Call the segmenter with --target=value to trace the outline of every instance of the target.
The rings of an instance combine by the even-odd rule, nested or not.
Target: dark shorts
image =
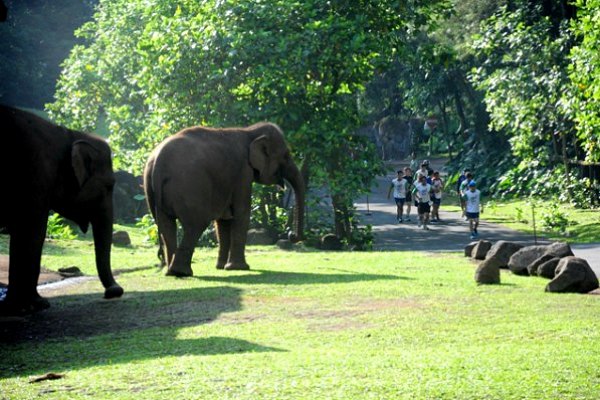
[[[479,219],[479,217],[480,213],[472,213],[466,212],[465,214],[468,220],[469,219]]]
[[[411,193],[407,193],[406,196],[406,200],[407,202],[411,202],[412,200],[412,195]]]
[[[433,197],[432,201],[434,205],[438,205],[438,207],[441,203],[441,197],[440,199],[434,198]]]
[[[418,206],[418,214],[423,214],[428,213],[431,211],[430,204],[427,202],[423,202],[425,203],[419,203]]]
[[[407,199],[403,198],[394,198],[396,205],[400,207],[404,206],[405,200]]]

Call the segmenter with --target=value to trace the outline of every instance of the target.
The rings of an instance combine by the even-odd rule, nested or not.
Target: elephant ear
[[[262,173],[264,173],[268,165],[269,158],[268,143],[268,139],[266,135],[262,135],[257,138],[251,142],[249,152],[249,160],[252,167]]]
[[[80,140],[73,143],[71,154],[71,160],[74,173],[80,188],[81,188],[90,177],[93,171],[91,170],[92,160],[94,155],[97,151],[91,144],[83,140]]]

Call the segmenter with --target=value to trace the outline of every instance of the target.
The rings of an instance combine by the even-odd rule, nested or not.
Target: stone
[[[537,276],[538,274],[538,269],[540,265],[556,257],[552,255],[546,253],[541,256],[528,265],[527,268],[529,275],[533,276]]]
[[[475,273],[475,281],[479,284],[500,284],[500,272],[499,263],[493,258],[491,259],[487,259],[481,262],[478,266]]]
[[[113,233],[112,240],[113,245],[118,246],[127,246],[131,245],[131,242],[129,234],[125,231],[117,231]]]
[[[59,268],[58,271],[61,276],[67,278],[83,276],[82,272],[79,268],[75,266],[73,266],[69,267]]]
[[[341,250],[342,248],[342,244],[340,239],[334,234],[327,234],[322,237],[320,243],[322,251],[323,250],[330,250],[334,251]]]
[[[476,259],[477,260],[483,260],[485,259],[488,252],[492,246],[492,242],[485,240],[479,240],[473,249],[473,250],[471,254],[472,258]]]
[[[546,292],[567,293],[587,293],[596,289],[599,287],[598,279],[586,260],[578,257],[570,256],[561,259],[556,269],[556,274],[553,280],[549,282],[545,289]]]
[[[281,239],[276,242],[276,246],[281,249],[284,250],[289,250],[293,249],[293,244],[290,240],[286,239]]]
[[[492,245],[486,256],[486,259],[490,259],[492,258],[496,259],[499,263],[499,268],[508,268],[509,258],[515,253],[523,247],[523,245],[513,242],[501,240]]]
[[[574,256],[574,254],[568,243],[562,242],[555,242],[547,246],[546,254],[549,254],[554,256],[560,258],[571,256]]]
[[[114,171],[115,184],[113,190],[114,220],[124,222],[131,223],[144,216],[148,211],[144,195],[142,178],[125,171]]]
[[[275,241],[272,235],[265,229],[249,229],[247,235],[247,242],[246,240],[247,245],[274,245]]]
[[[464,249],[464,253],[465,257],[471,257],[472,253],[472,252],[474,248],[478,242],[472,242],[467,245],[466,245]]]
[[[552,279],[555,277],[556,269],[561,259],[562,258],[555,257],[551,259],[538,266],[537,272],[538,276],[543,277],[548,279]]]
[[[519,250],[510,257],[508,264],[509,269],[516,275],[521,275],[525,276],[529,275],[527,267],[535,260],[542,256],[546,252],[547,246],[543,245],[536,245],[532,246],[526,246]]]

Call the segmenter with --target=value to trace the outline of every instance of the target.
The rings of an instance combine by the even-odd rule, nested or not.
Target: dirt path
[[[439,212],[442,222],[430,225],[429,231],[418,228],[416,207],[412,206],[411,215],[411,222],[397,223],[395,205],[392,199],[388,200],[387,195],[389,183],[395,176],[392,172],[389,176],[377,178],[377,187],[372,189],[371,194],[360,199],[355,204],[364,224],[371,224],[376,235],[374,249],[379,250],[416,251],[453,251],[462,252],[465,245],[471,242],[468,223],[462,220],[459,213],[444,211],[444,200]],[[531,245],[536,243],[533,236],[519,232],[497,224],[489,223],[484,220],[480,223],[479,232],[479,239],[489,240],[493,242],[500,240],[514,241],[526,245]],[[571,245],[576,256],[586,259],[600,278],[600,244]],[[440,160],[431,160],[434,168],[441,168]],[[549,242],[538,239],[537,244],[543,244]],[[485,219],[485,212],[481,217]],[[439,162],[436,166],[434,161]]]

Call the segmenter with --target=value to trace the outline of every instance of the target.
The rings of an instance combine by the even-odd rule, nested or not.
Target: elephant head
[[[294,231],[291,237],[292,241],[302,240],[305,190],[304,180],[300,171],[292,159],[291,154],[287,146],[281,129],[275,125],[270,123],[258,124],[250,128],[258,132],[257,136],[251,142],[249,148],[249,160],[251,165],[255,172],[255,181],[262,184],[277,184],[282,187],[284,186],[283,180],[287,180],[294,190],[296,203],[294,210]]]
[[[75,133],[82,136],[71,144],[71,159],[72,175],[75,179],[67,187],[64,198],[53,208],[62,215],[76,222],[83,232],[87,231],[89,224],[92,224],[95,247],[96,265],[99,277],[105,289],[105,298],[119,297],[123,292],[122,288],[115,282],[111,271],[110,254],[112,242],[113,205],[112,197],[115,180],[113,173],[110,149],[106,142],[101,139],[88,135]]]

